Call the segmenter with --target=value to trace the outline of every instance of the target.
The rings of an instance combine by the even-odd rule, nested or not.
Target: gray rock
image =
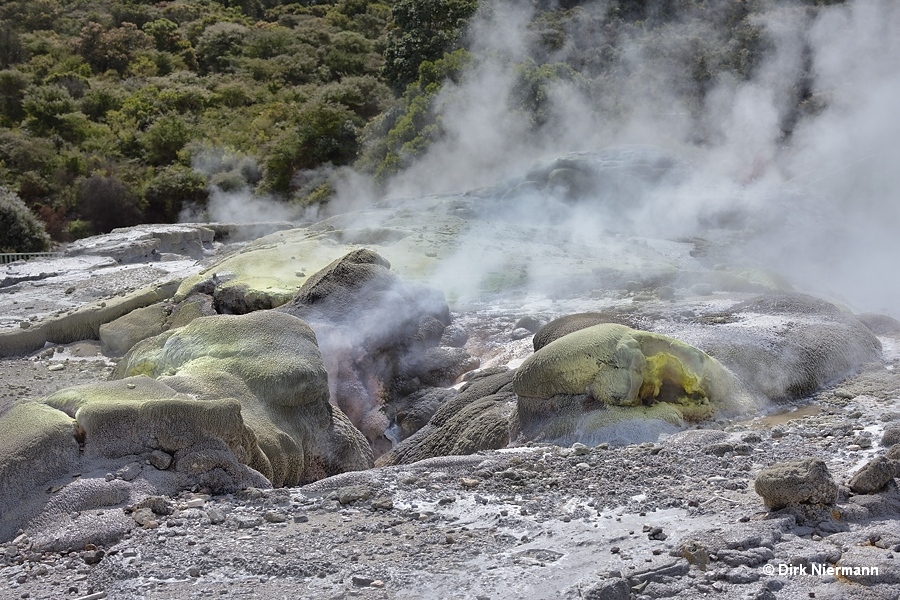
[[[767,507],[771,509],[777,509],[798,504],[832,504],[837,500],[838,487],[824,462],[819,459],[801,459],[801,460],[777,464],[760,472],[754,484],[755,491],[762,496]]]
[[[726,576],[726,581],[732,584],[744,584],[756,582],[760,579],[760,574],[758,570],[752,569],[745,565],[741,565],[729,571]]]
[[[585,600],[628,600],[631,596],[631,588],[628,580],[621,578],[612,578],[594,585],[584,592],[582,598]]]
[[[462,348],[467,342],[469,337],[467,332],[463,326],[457,323],[452,323],[445,328],[440,341],[440,345],[443,346],[458,348]]]
[[[149,461],[151,465],[160,470],[167,470],[172,463],[173,458],[170,454],[161,450],[154,450],[149,457]]]
[[[900,460],[900,444],[893,444],[886,453],[886,457],[893,460]]]
[[[338,500],[343,506],[359,500],[368,500],[372,495],[372,490],[369,486],[363,485],[345,486],[337,490]]]
[[[892,479],[900,474],[900,462],[882,456],[876,458],[871,461],[852,477],[848,483],[849,487],[854,493],[861,494],[870,494],[878,491],[885,487]]]
[[[900,443],[900,425],[890,425],[884,430],[881,441],[881,445],[884,447],[890,447]]]

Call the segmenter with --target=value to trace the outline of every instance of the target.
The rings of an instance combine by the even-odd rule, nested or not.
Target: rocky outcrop
[[[780,401],[804,397],[858,370],[865,363],[881,360],[881,344],[873,332],[857,318],[829,303],[804,294],[777,292],[734,304],[725,310],[709,311],[689,310],[675,313],[654,308],[655,313],[639,309],[573,314],[558,318],[544,326],[533,338],[536,351],[563,335],[601,323],[640,324],[641,328],[678,338],[714,357],[734,373],[750,392],[761,398]]]
[[[418,284],[405,282],[392,272],[388,261],[371,250],[361,249],[349,253],[310,277],[292,300],[277,310],[304,319],[316,331],[322,353],[331,377],[332,399],[364,433],[378,456],[392,446],[385,433],[393,424],[387,416],[387,407],[424,386],[445,386],[478,364],[463,349],[439,346],[446,326],[451,323],[450,312],[442,293]]]
[[[104,354],[111,356],[122,356],[138,342],[168,330],[183,326],[200,316],[211,316],[216,314],[212,298],[203,294],[195,294],[180,302],[163,302],[137,309],[111,322],[100,325],[99,336]]]
[[[462,388],[459,394],[443,403],[428,423],[375,461],[378,466],[406,464],[433,457],[475,454],[479,450],[503,448],[511,442],[511,423],[515,407],[515,396],[512,389],[514,371],[510,370],[497,373],[486,374],[470,381]]]
[[[576,433],[597,444],[602,431],[630,418],[657,420],[679,426],[684,421],[699,421],[720,414],[736,413],[749,408],[752,403],[734,376],[717,361],[697,349],[671,338],[614,324],[600,324],[570,333],[550,342],[525,360],[514,376],[514,389],[518,397],[518,424],[526,439],[559,439]]]
[[[224,315],[197,318],[186,326],[143,341],[133,348],[118,365],[117,377],[147,375],[180,392],[190,394],[202,401],[220,398],[237,398],[243,418],[254,433],[265,460],[261,457],[248,464],[261,472],[276,485],[293,485],[339,472],[370,467],[371,456],[365,444],[354,438],[355,430],[346,428],[337,410],[329,404],[328,378],[312,330],[301,320],[282,313],[263,311],[240,316]]]
[[[47,342],[62,344],[88,339],[97,339],[101,325],[117,319],[137,309],[142,308],[169,298],[174,294],[178,286],[178,281],[154,286],[119,297],[91,304],[61,315],[46,318],[25,329],[0,332],[0,357],[20,356],[42,348]]]

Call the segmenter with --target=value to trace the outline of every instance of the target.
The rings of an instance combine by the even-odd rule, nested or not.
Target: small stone
[[[385,585],[384,581],[376,579],[369,584],[369,587],[376,588],[383,588],[386,586]]]
[[[287,521],[287,516],[282,513],[275,511],[269,511],[264,513],[263,517],[266,522],[273,523],[283,523]]]
[[[391,496],[382,496],[371,501],[371,507],[376,510],[392,510],[394,505]]]
[[[87,550],[82,552],[81,555],[82,560],[88,565],[94,565],[99,563],[105,555],[104,551],[100,549],[94,549],[92,550]]]
[[[456,498],[451,496],[447,496],[449,497],[445,497],[441,498],[438,502],[438,505],[445,505],[450,504],[456,501]]]
[[[211,508],[206,510],[207,517],[208,517],[211,525],[217,525],[221,524],[225,522],[226,518],[225,514],[220,510],[216,508]]]
[[[534,333],[524,328],[518,328],[513,330],[510,334],[510,338],[514,340],[519,340],[524,339],[533,335]]]
[[[48,371],[55,372],[57,372],[65,370],[65,365],[61,363],[57,363],[48,367]]]
[[[133,511],[131,515],[135,522],[146,529],[154,529],[159,527],[159,523],[155,515],[151,509],[146,507],[144,508],[139,508]]]
[[[847,450],[855,452],[861,450],[861,446],[857,444],[851,444],[847,446]]]
[[[367,587],[371,585],[375,580],[375,579],[369,577],[361,576],[352,576],[351,581],[354,586],[361,587]]]
[[[133,481],[140,474],[142,467],[138,462],[132,462],[116,471],[117,478],[127,481]]]
[[[169,454],[161,450],[155,450],[149,454],[149,461],[152,466],[160,470],[165,470],[169,468],[173,461],[173,457]]]
[[[204,507],[206,503],[206,499],[202,497],[197,497],[189,499],[184,505],[184,508],[188,509],[191,508],[200,508]]]
[[[476,487],[480,484],[480,480],[473,478],[464,477],[459,481],[464,488],[471,489]]]
[[[201,574],[201,569],[197,566],[192,566],[188,568],[188,575],[193,578],[199,578]]]
[[[362,485],[356,485],[343,487],[337,490],[337,498],[341,505],[345,505],[360,500],[366,500],[370,498],[372,494],[372,490],[368,486]]]
[[[301,514],[296,514],[298,515],[294,515],[293,519],[294,523],[305,523],[309,521],[309,519],[307,515]]]
[[[19,326],[23,329],[27,329],[31,327],[31,323],[28,321],[23,320],[19,322]]]
[[[590,449],[584,444],[577,442],[572,445],[572,449],[575,456],[581,456],[586,455],[590,453]]]

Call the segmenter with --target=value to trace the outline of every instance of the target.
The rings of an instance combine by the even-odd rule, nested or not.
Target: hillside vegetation
[[[185,209],[201,214],[213,186],[223,191],[246,190],[297,205],[328,202],[334,166],[354,166],[382,184],[407,167],[444,133],[438,96],[446,82],[463,79],[469,67],[487,59],[498,60],[495,51],[482,51],[466,29],[480,8],[477,0],[399,0],[284,3],[277,0],[17,0],[0,4],[0,183],[6,196],[17,196],[41,219],[53,240],[65,241],[141,222],[174,222]],[[507,59],[517,75],[508,100],[510,110],[526,114],[535,132],[552,125],[547,112],[548,86],[563,80],[593,100],[591,110],[615,115],[625,107],[618,82],[641,76],[643,67],[622,60],[629,46],[644,48],[644,59],[677,74],[675,92],[697,111],[703,111],[703,96],[722,73],[748,79],[772,45],[757,17],[773,7],[767,0],[611,0],[601,6],[566,0],[540,3],[528,19],[524,53]],[[801,110],[815,104],[801,78],[788,84],[791,101]],[[812,11],[828,1],[808,1],[797,11]],[[790,118],[782,126],[789,136]]]

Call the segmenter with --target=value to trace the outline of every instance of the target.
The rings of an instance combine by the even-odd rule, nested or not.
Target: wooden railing
[[[0,265],[10,263],[21,260],[27,260],[35,258],[49,258],[62,256],[61,252],[34,252],[30,253],[0,253]]]

